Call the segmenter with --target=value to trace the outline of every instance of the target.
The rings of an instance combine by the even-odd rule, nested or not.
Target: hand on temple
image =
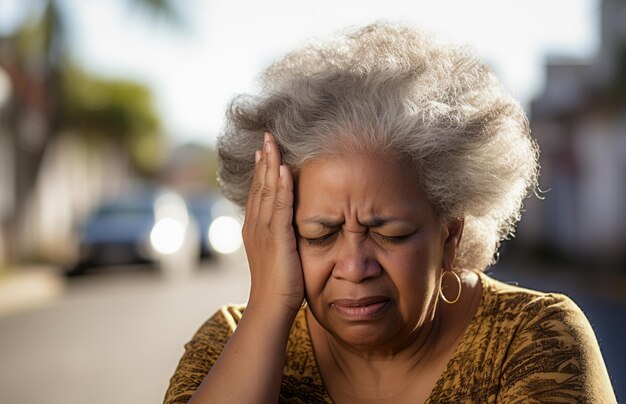
[[[281,164],[280,151],[271,134],[266,133],[262,150],[256,152],[255,160],[256,162],[253,180],[247,203],[245,223],[243,229],[243,237],[251,273],[251,288],[249,305],[262,304],[266,307],[280,308],[280,304],[290,312],[295,313],[300,309],[304,296],[304,286],[301,263],[298,254],[295,233],[292,225],[293,211],[293,179],[289,168]]]

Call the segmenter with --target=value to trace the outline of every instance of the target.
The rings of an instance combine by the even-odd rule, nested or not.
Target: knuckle
[[[275,202],[275,208],[278,210],[282,210],[287,209],[291,207],[291,204],[286,200],[282,198],[277,198]]]
[[[261,198],[266,199],[272,197],[274,194],[274,190],[270,186],[264,185],[261,188],[260,193],[261,191]]]
[[[254,181],[251,186],[250,193],[252,195],[258,194],[264,187],[260,182]]]

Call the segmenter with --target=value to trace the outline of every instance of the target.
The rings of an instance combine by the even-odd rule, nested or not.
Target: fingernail
[[[264,132],[264,140],[265,142],[269,142],[271,140],[270,137],[269,133],[268,132]]]
[[[261,152],[258,150],[256,150],[255,153],[255,164],[256,164],[260,161],[261,157]]]
[[[266,140],[264,146],[265,148],[265,152],[268,153],[270,152],[270,142],[267,140]]]
[[[286,168],[284,165],[280,165],[279,168],[279,178],[280,178],[284,177]]]

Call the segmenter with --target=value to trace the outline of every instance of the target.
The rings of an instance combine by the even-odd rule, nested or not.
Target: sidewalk
[[[56,268],[44,265],[35,265],[15,268],[11,269],[0,277],[0,318],[14,313],[48,304],[52,302],[61,296],[64,290],[64,281]]]

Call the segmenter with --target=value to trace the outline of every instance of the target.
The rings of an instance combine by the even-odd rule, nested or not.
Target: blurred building
[[[163,184],[189,198],[201,195],[215,194],[217,191],[217,181],[216,177],[217,163],[217,158],[216,151],[212,148],[205,145],[194,143],[186,143],[173,148],[168,154],[167,158],[162,168],[160,177]]]
[[[0,183],[2,194],[0,198],[0,243],[3,247],[0,263],[11,260],[17,255],[22,234],[17,230],[20,226],[17,213],[26,207],[21,203],[28,187],[22,179],[29,176],[37,167],[29,162],[41,154],[42,145],[45,141],[47,125],[45,118],[46,100],[45,72],[42,66],[42,60],[29,52],[25,52],[25,56],[20,58],[14,37],[1,37],[0,42],[0,67],[7,82],[0,113],[0,153],[2,157]]]
[[[544,201],[531,201],[534,218],[520,229],[527,240],[532,240],[545,253],[579,262],[594,263],[601,269],[624,267],[626,260],[626,20],[626,2],[621,0],[605,0],[600,5],[601,46],[595,57],[587,60],[560,58],[550,58],[546,67],[546,84],[542,93],[531,104],[531,128],[541,148],[542,175],[540,182],[542,189],[547,191]]]
[[[11,147],[7,133],[8,132],[7,117],[8,104],[12,91],[11,79],[5,69],[0,66],[0,191],[0,268],[6,260],[6,243],[2,226],[5,217],[9,215],[13,208],[13,168],[12,153],[9,151]]]

